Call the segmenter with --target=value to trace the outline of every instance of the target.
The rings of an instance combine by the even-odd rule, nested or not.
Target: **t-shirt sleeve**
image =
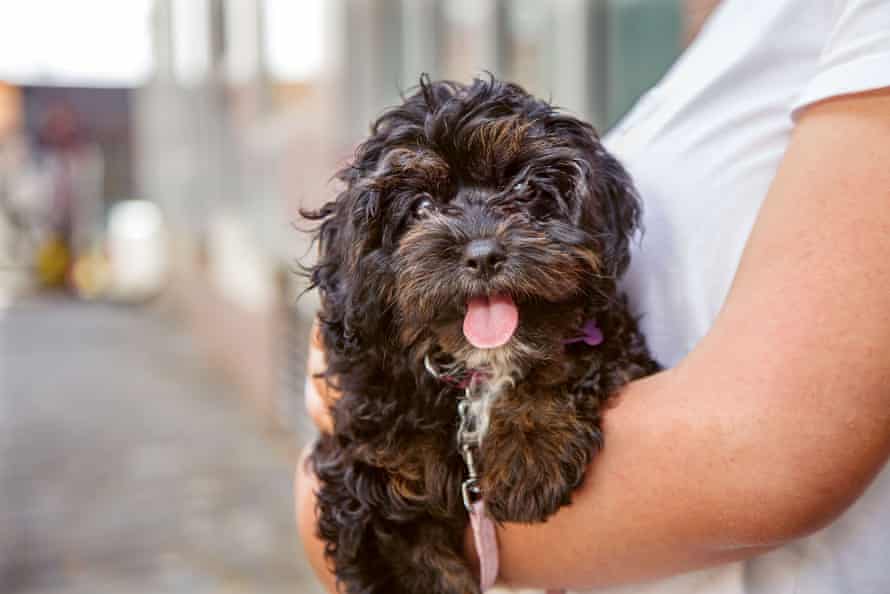
[[[834,24],[821,54],[818,69],[806,86],[794,106],[795,117],[803,107],[824,99],[842,95],[890,87],[890,0],[835,0]]]

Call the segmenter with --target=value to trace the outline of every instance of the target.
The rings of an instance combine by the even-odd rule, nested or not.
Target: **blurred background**
[[[662,75],[697,32],[717,0],[0,0],[0,593],[318,592],[293,531],[291,483],[297,452],[315,435],[302,407],[304,348],[317,297],[297,297],[304,285],[295,263],[312,261],[298,208],[317,206],[337,193],[330,179],[375,118],[423,73],[465,82],[485,70],[512,80],[606,130]]]

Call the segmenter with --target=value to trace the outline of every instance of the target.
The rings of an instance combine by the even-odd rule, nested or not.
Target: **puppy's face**
[[[639,208],[631,183],[621,166],[601,148],[593,128],[538,101],[518,87],[492,80],[477,80],[470,86],[423,81],[419,92],[376,122],[371,138],[359,148],[355,163],[340,173],[349,188],[322,213],[322,260],[315,274],[330,313],[352,295],[375,296],[377,313],[363,306],[364,316],[383,316],[386,328],[376,327],[404,349],[441,350],[469,366],[521,367],[559,356],[565,338],[577,334],[585,319],[608,305],[615,292],[615,279],[627,265],[627,242],[637,223]]]
[[[495,131],[480,130],[477,134],[500,135],[502,142],[475,148],[471,142],[464,150],[491,151],[490,155],[474,156],[473,162],[482,162],[486,156],[494,163],[520,158],[503,175],[491,169],[475,180],[457,179],[439,186],[406,188],[404,203],[394,207],[403,222],[394,253],[395,297],[402,343],[410,345],[425,334],[432,334],[441,349],[470,366],[516,367],[529,358],[539,359],[556,353],[568,332],[581,326],[585,301],[594,301],[597,277],[603,274],[603,263],[592,237],[579,228],[578,205],[573,196],[572,168],[579,166],[572,151],[559,146],[556,138],[526,139],[527,127],[507,118],[486,124]],[[439,160],[443,171],[454,171],[440,155],[425,158]],[[511,154],[511,147],[524,147],[524,155]]]

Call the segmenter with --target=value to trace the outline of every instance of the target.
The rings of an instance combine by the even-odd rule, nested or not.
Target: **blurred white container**
[[[226,213],[216,213],[210,220],[208,227],[208,241],[210,261],[210,278],[221,295],[231,302],[250,312],[267,312],[275,304],[277,287],[273,260],[262,250],[245,225],[234,216]]]
[[[168,272],[168,249],[162,214],[158,206],[152,202],[140,200],[129,200],[116,203],[110,210],[107,241],[109,263],[110,297],[127,300],[137,300],[151,297],[159,293],[164,287]]]

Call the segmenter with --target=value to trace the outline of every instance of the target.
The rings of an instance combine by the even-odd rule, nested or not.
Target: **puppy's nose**
[[[496,240],[490,239],[477,239],[468,243],[465,249],[464,256],[464,266],[480,274],[489,275],[495,272],[507,257],[502,247]]]

